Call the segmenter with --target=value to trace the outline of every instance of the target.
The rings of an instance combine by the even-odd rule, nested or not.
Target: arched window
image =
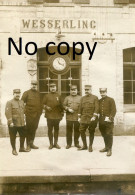
[[[123,71],[124,93],[124,104],[133,104],[131,105],[135,104],[135,47],[131,48],[125,49],[123,51],[123,67],[124,65]]]
[[[81,94],[81,56],[76,54],[76,58],[77,59],[73,60],[73,49],[74,48],[70,47],[70,51],[67,55],[59,56],[57,52],[57,47],[55,46],[51,46],[50,45],[49,50],[51,53],[55,52],[56,54],[51,56],[46,53],[46,51],[45,47],[43,48],[39,48],[38,51],[37,59],[38,73],[39,91],[43,96],[49,92],[49,85],[52,81],[56,83],[58,92],[62,95],[63,100],[70,92],[70,85],[77,85],[78,90],[78,94],[82,95]],[[66,51],[66,47],[62,46],[61,47],[61,52],[65,52]],[[81,50],[76,48],[76,52],[79,53],[80,51]]]

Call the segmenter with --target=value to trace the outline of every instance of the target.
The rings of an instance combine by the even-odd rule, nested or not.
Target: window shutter
[[[43,0],[28,0],[28,3],[35,4],[41,4],[45,1]]]
[[[59,3],[59,0],[44,0],[44,2],[49,3]]]
[[[73,3],[78,4],[89,4],[90,2],[90,0],[73,0]]]
[[[114,0],[114,4],[128,4],[129,2],[129,0]]]

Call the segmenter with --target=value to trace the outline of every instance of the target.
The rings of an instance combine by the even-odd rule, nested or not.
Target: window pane
[[[124,96],[124,104],[132,104],[132,93],[125,93]]]
[[[127,49],[123,50],[123,61],[126,62],[131,62],[131,49]]]
[[[133,104],[135,104],[135,93],[133,93]]]
[[[49,72],[49,78],[52,79],[58,79],[58,75],[53,73],[50,71]]]
[[[124,80],[132,80],[131,77],[131,69],[124,68]]]
[[[45,47],[41,49],[38,49],[38,57],[39,59],[37,60],[42,61],[47,61],[48,59],[48,54],[46,52],[46,48]]]
[[[39,91],[42,92],[48,92],[48,81],[44,80],[40,80],[39,83]]]
[[[68,80],[62,80],[61,83],[61,90],[62,92],[66,92],[70,91],[70,81]]]
[[[133,81],[133,92],[135,92],[135,81]]]
[[[39,79],[44,79],[48,78],[48,68],[39,68]]]
[[[132,92],[132,82],[130,81],[124,81],[124,92]]]
[[[129,0],[129,3],[134,4],[135,4],[135,0]]]
[[[68,79],[70,76],[70,69],[68,72],[62,75],[61,74],[61,79]]]
[[[135,62],[135,48],[132,48],[132,62]]]
[[[72,79],[79,79],[79,68],[71,68],[71,75]]]
[[[135,80],[135,68],[133,68],[133,80]]]

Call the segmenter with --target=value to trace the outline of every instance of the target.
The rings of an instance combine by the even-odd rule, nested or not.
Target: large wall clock
[[[56,55],[52,57],[51,56],[49,60],[50,68],[51,70],[56,73],[61,74],[67,71],[69,67],[69,60],[68,56]]]

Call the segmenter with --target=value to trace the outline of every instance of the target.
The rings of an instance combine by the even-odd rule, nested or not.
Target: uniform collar
[[[85,96],[88,97],[89,97],[93,94],[89,94],[87,95]]]
[[[106,96],[100,99],[102,99],[103,100],[107,98],[107,96]]]

